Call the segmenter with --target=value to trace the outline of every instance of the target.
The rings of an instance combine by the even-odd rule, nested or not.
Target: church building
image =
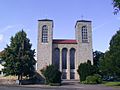
[[[93,63],[92,45],[92,28],[91,21],[85,20],[78,20],[75,25],[75,39],[53,39],[53,33],[54,25],[53,20],[45,19],[41,20],[38,20],[38,36],[37,53],[37,68],[38,72],[45,67],[52,64],[56,66],[62,73],[62,79],[64,79],[68,80],[73,79],[78,80],[79,78],[79,76],[77,72],[78,67],[80,64],[81,63],[87,62],[87,60],[89,60]]]

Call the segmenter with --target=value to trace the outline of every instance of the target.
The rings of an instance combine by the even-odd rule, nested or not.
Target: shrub
[[[96,74],[92,75],[94,76],[87,76],[85,81],[84,81],[81,83],[88,84],[98,84],[102,83],[102,79],[100,75]]]
[[[77,71],[79,75],[80,79],[80,81],[85,81],[87,76],[93,75],[95,73],[95,69],[93,65],[91,65],[91,63],[88,59],[87,63],[85,62],[86,63],[81,63],[79,66]]]
[[[94,76],[88,76],[86,79],[86,83],[89,84],[96,84],[96,77]]]
[[[55,83],[61,83],[61,73],[55,66],[51,65],[47,66],[46,68],[41,70],[41,71],[44,76],[46,80],[46,84],[49,84],[54,83],[52,85]]]

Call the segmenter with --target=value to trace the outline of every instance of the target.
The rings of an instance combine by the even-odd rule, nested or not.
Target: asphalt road
[[[80,84],[77,82],[64,82],[62,86],[53,86],[39,85],[30,85],[16,86],[4,86],[0,85],[0,90],[120,90],[120,87],[107,87],[103,85],[86,85]]]

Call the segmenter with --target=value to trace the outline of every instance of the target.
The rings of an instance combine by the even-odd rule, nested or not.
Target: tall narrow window
[[[75,50],[76,49],[72,48],[70,50],[70,69],[75,69]]]
[[[48,29],[47,25],[44,25],[42,28],[42,41],[43,43],[47,43],[48,41]]]
[[[63,48],[62,51],[62,69],[67,69],[67,48]]]
[[[59,64],[60,60],[60,52],[59,48],[55,48],[54,53],[55,53],[54,56],[53,65],[55,65],[59,70],[59,68],[60,64],[59,66],[60,62]]]
[[[87,43],[88,41],[87,28],[88,27],[84,26],[82,28],[82,41],[83,43]]]

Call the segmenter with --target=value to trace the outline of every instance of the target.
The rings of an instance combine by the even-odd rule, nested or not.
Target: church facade
[[[62,73],[62,79],[68,79],[66,80],[75,79],[75,80],[79,79],[79,77],[77,71],[78,67],[80,64],[81,63],[87,62],[87,60],[91,60],[89,61],[93,62],[92,45],[92,28],[91,21],[83,20],[78,20],[75,25],[75,39],[53,39],[53,20],[45,19],[41,20],[38,20],[38,37],[37,54],[37,68],[38,72],[45,67],[52,64],[56,66]]]

